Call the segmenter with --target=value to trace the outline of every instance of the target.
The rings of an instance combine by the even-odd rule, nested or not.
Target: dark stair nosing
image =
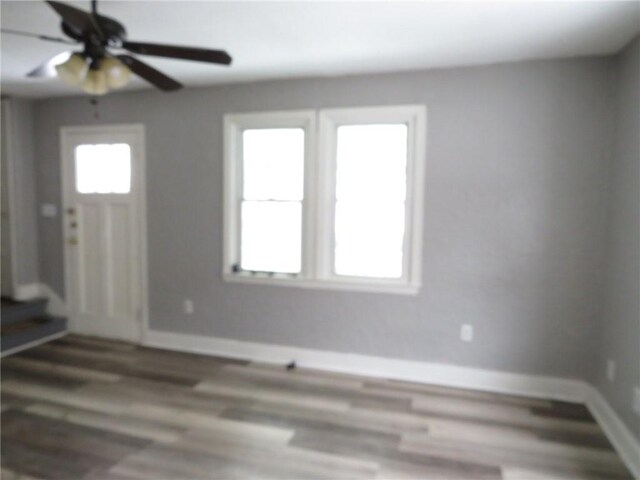
[[[1,318],[0,323],[3,325],[8,325],[26,320],[46,316],[46,308],[48,301],[46,298],[37,298],[29,301],[14,301],[2,299]]]
[[[33,325],[33,327],[15,332],[10,334],[0,336],[1,350],[3,353],[26,344],[66,331],[67,319],[62,317],[57,317],[47,316],[43,321]]]

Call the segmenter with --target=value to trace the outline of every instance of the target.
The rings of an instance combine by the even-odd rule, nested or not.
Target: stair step
[[[17,301],[5,299],[3,297],[1,304],[1,320],[0,324],[4,326],[35,318],[45,317],[46,313],[47,298],[39,298],[27,301]]]
[[[41,317],[20,322],[16,322],[7,326],[3,325],[0,331],[0,347],[2,352],[42,339],[60,332],[66,332],[67,318],[48,316]]]
[[[50,321],[50,319],[46,317],[40,317],[27,320],[24,320],[5,325],[0,325],[0,336],[12,335],[18,333],[37,327]]]

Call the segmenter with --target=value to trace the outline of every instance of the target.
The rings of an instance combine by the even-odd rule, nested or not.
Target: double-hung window
[[[225,120],[225,249],[224,276],[226,280],[317,288],[329,288],[401,293],[416,293],[420,286],[423,165],[426,115],[425,106],[397,106],[226,115]]]

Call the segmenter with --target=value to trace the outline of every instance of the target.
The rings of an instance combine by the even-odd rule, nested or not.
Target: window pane
[[[337,129],[337,163],[336,194],[337,200],[362,199],[378,199],[404,201],[406,197],[407,137],[407,126],[403,124],[394,124],[390,125],[364,125],[342,126]]]
[[[385,250],[384,255],[379,255],[379,250],[370,245],[364,245],[364,247],[358,249],[354,249],[337,246],[335,250],[336,274],[339,275],[374,278],[400,278],[402,274],[402,250]],[[376,258],[375,263],[370,259]]]
[[[303,196],[304,156],[304,130],[300,128],[288,128],[284,129],[262,129],[244,130],[243,135],[243,191],[244,199],[251,200],[302,200]]]
[[[131,185],[131,153],[130,146],[126,144],[97,144],[93,145],[78,145],[75,150],[75,162],[76,188],[77,192],[87,194],[93,193],[102,194],[115,193],[120,194],[129,193]]]
[[[398,278],[402,276],[402,256],[405,224],[405,202],[350,202],[340,201],[336,203],[335,230],[335,274],[342,275],[385,278]]]
[[[337,131],[337,144],[334,271],[338,275],[384,278],[401,278],[403,271],[403,250],[405,227],[405,213],[407,153],[407,125],[363,125],[339,127]]]
[[[299,273],[301,269],[301,228],[302,206],[301,202],[295,202],[243,201],[242,205],[241,234],[241,269],[246,270],[287,273]]]

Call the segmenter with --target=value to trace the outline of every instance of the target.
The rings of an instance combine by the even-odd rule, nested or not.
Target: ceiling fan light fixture
[[[100,67],[101,71],[105,72],[108,87],[114,89],[123,87],[131,80],[131,71],[125,64],[115,57],[107,57],[102,60]]]
[[[59,78],[69,85],[76,86],[82,84],[88,74],[89,66],[86,58],[82,55],[78,53],[72,53],[66,61],[56,66],[55,69]]]
[[[97,0],[91,0],[91,11],[85,11],[59,1],[44,0],[62,20],[62,32],[72,40],[25,32],[3,29],[1,33],[11,33],[66,44],[81,44],[85,47],[83,53],[66,52],[58,54],[26,74],[31,78],[48,78],[56,76],[71,86],[78,86],[91,95],[102,95],[113,89],[124,87],[130,80],[133,73],[161,90],[168,92],[180,89],[183,85],[169,76],[133,56],[127,53],[116,55],[111,54],[111,48],[122,49],[130,53],[224,65],[230,65],[233,59],[226,51],[195,47],[128,41],[124,26],[116,20],[97,13]]]
[[[87,73],[86,77],[82,83],[81,86],[86,93],[93,95],[102,95],[106,94],[109,90],[107,80],[107,76],[104,70],[100,68],[101,69],[90,69]]]

